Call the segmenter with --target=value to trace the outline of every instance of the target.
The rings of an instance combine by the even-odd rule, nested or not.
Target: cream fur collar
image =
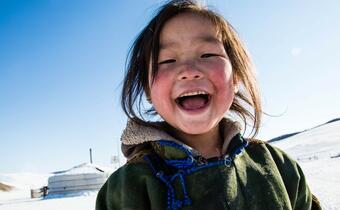
[[[126,127],[123,132],[121,137],[122,147],[122,151],[125,156],[129,161],[133,156],[144,148],[145,144],[143,143],[151,142],[159,140],[169,140],[183,145],[185,144],[176,139],[164,131],[156,128],[147,126],[141,125],[132,120],[129,120]],[[230,140],[237,134],[242,130],[241,126],[239,122],[233,121],[227,118],[223,118],[220,123],[221,128],[223,128],[223,134],[224,140],[222,150],[223,153],[226,153]],[[195,149],[191,148],[194,154],[199,154]],[[185,145],[186,146],[190,148],[189,146]]]

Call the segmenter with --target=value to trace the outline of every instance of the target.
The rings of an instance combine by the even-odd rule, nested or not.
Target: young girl
[[[263,210],[294,209],[299,210],[320,209],[316,198],[312,196],[300,167],[297,163],[280,150],[258,140],[244,138],[240,133],[241,127],[235,119],[241,119],[245,124],[252,120],[254,137],[258,131],[260,123],[261,106],[255,78],[249,56],[231,25],[222,17],[190,0],[174,0],[164,5],[140,34],[133,45],[122,94],[122,108],[130,119],[122,136],[122,149],[129,162],[111,175],[98,194],[96,206],[96,210],[138,210],[186,209],[203,210],[242,209]],[[144,95],[153,107],[144,114],[158,114],[164,121],[151,122],[146,120],[142,113],[142,102]]]

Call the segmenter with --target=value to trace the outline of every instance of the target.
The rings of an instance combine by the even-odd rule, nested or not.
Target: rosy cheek
[[[160,66],[158,70],[152,82],[151,75],[150,71],[149,73],[149,86],[151,87],[155,86],[159,86],[160,84],[168,82],[167,80],[169,80],[172,71],[167,68],[161,67]]]
[[[230,83],[230,82],[232,79],[232,72],[231,65],[227,63],[218,63],[220,64],[212,65],[209,68],[208,74],[210,75],[210,78],[212,78],[219,84],[225,85],[226,83]]]
[[[155,77],[153,83],[151,87],[151,93],[152,97],[158,97],[166,95],[164,94],[169,94],[170,90],[170,76],[169,74],[165,72],[159,71]]]
[[[161,84],[165,82],[166,82],[167,74],[164,72],[159,71],[155,77],[154,79],[154,83],[153,85],[159,86]]]

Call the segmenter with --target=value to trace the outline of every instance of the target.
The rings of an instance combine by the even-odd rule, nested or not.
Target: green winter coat
[[[113,173],[98,193],[96,210],[161,210],[165,209],[198,210],[241,210],[245,209],[256,210],[286,210],[293,209],[298,210],[321,209],[317,201],[310,191],[302,171],[298,164],[283,152],[261,141],[244,139],[240,134],[235,134],[239,129],[231,129],[230,123],[224,120],[223,126],[227,128],[224,136],[229,145],[224,154],[221,158],[204,159],[196,151],[158,130],[129,124],[123,135],[123,149],[128,158],[128,163]],[[140,144],[135,144],[139,137],[143,138]]]

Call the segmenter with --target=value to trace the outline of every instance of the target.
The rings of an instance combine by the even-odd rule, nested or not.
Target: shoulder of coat
[[[127,160],[126,165],[129,165],[135,163],[143,163],[147,162],[143,159],[144,157],[145,156],[151,154],[153,150],[150,148],[146,148],[148,149],[144,149],[140,151],[135,154],[129,159]]]
[[[246,139],[249,143],[249,145],[256,145],[269,144],[267,142],[262,140],[256,139],[250,138],[252,139]]]

